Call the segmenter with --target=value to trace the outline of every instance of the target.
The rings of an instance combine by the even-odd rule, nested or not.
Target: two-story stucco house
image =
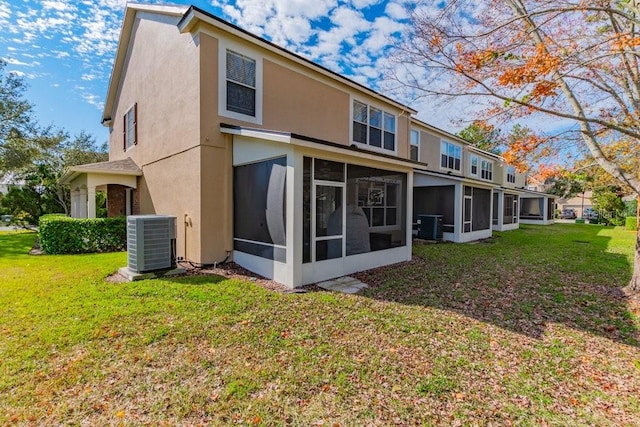
[[[107,189],[109,215],[160,213],[177,216],[177,256],[198,263],[215,263],[229,258],[247,269],[292,287],[411,259],[413,172],[427,167],[422,162],[410,160],[409,134],[414,110],[237,27],[195,7],[128,4],[102,118],[110,133],[110,162],[71,168],[63,180],[71,186],[77,216],[94,216],[93,195],[97,189]]]
[[[176,256],[195,263],[209,264],[229,259],[256,273],[293,287],[411,259],[412,225],[419,214],[442,215],[445,240],[464,242],[490,237],[493,230],[517,229],[525,179],[498,156],[478,149],[463,140],[412,117],[417,111],[254,35],[196,7],[127,4],[102,119],[110,134],[109,162],[72,167],[62,179],[72,189],[72,217],[95,217],[95,191],[106,190],[109,216],[137,214],[166,214],[178,217]]]

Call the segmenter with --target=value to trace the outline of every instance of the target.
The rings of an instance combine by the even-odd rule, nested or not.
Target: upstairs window
[[[391,151],[395,151],[396,120],[395,116],[380,109],[368,105],[358,101],[353,101],[353,142],[362,144]]]
[[[515,183],[515,167],[511,166],[507,166],[506,172],[507,174],[507,182],[516,184]]]
[[[256,116],[256,61],[248,57],[227,49],[226,56],[226,77],[227,81],[226,88],[226,109],[230,111],[254,117]]]
[[[478,176],[478,163],[479,161],[478,156],[473,155],[471,156],[470,165],[470,174],[474,176]]]
[[[420,136],[419,131],[415,130],[411,130],[410,135],[410,159],[416,161],[420,160],[419,159],[419,154]]]
[[[462,151],[460,146],[450,143],[446,141],[441,141],[441,168],[459,171],[461,170],[461,155]]]
[[[123,148],[125,151],[137,144],[138,140],[137,133],[137,102],[125,114],[123,118]]]
[[[493,179],[492,176],[492,162],[486,160],[482,160],[481,165],[481,177],[483,180],[487,180],[491,181]]]

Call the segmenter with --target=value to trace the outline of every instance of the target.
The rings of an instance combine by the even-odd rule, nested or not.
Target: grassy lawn
[[[634,235],[621,229],[589,225],[559,224],[549,227],[526,226],[479,244],[444,244],[416,246],[412,262],[358,275],[373,286],[356,296],[321,292],[286,294],[266,290],[254,283],[209,275],[115,284],[103,279],[127,261],[124,253],[71,256],[26,256],[36,235],[29,233],[0,233],[0,424],[177,425],[470,425],[640,425],[640,362],[638,305],[619,292],[630,278]]]

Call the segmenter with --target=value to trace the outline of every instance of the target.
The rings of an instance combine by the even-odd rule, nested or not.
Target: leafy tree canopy
[[[0,177],[10,173],[14,181],[24,182],[21,186],[11,188],[8,194],[0,200],[2,210],[23,217],[32,224],[41,214],[59,212],[69,213],[69,189],[60,185],[58,181],[66,168],[75,165],[108,160],[107,144],[98,147],[94,137],[84,132],[72,138],[65,131],[51,127],[40,127],[33,115],[33,106],[24,98],[25,84],[21,77],[5,72],[6,63],[0,60]]]
[[[557,125],[546,127],[556,131],[512,141],[504,155],[514,161],[528,155],[553,157],[568,152],[588,152],[599,165],[622,185],[640,195],[640,182],[636,171],[630,172],[624,168],[624,158],[607,155],[606,147],[619,141],[628,140],[628,144],[637,146],[640,136],[640,11],[637,1],[525,0],[492,0],[480,2],[426,0],[416,4],[411,17],[413,25],[394,57],[401,66],[396,68],[395,78],[417,96],[434,95],[444,99],[471,97],[477,105],[486,105],[478,114],[479,119],[505,122],[530,117],[549,124],[552,118]]]
[[[481,120],[476,120],[458,133],[459,136],[478,148],[495,154],[501,154],[500,146],[502,142],[500,130],[493,125]]]
[[[6,62],[0,59],[0,177],[6,173],[18,170],[44,158],[46,151],[58,145],[64,137],[64,133],[57,131],[51,127],[42,128],[38,125],[33,116],[33,105],[24,98],[24,93],[26,86],[22,78],[12,73],[5,72]]]

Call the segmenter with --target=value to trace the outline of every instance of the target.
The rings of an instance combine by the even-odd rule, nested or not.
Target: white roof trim
[[[542,197],[548,197],[556,199],[558,196],[552,194],[546,193],[541,192],[533,190],[529,190],[524,188],[515,189],[521,193],[521,194],[526,193],[527,193],[533,196]]]
[[[223,133],[270,141],[285,143],[297,146],[344,155],[349,155],[358,158],[370,160],[415,169],[422,167],[418,164],[400,159],[377,155],[373,153],[360,150],[353,150],[348,146],[340,147],[329,143],[325,144],[320,143],[298,138],[288,133],[267,130],[240,128],[242,127],[227,127],[221,126],[220,131]]]
[[[260,139],[277,142],[288,143],[292,143],[292,139],[290,134],[268,131],[262,131],[250,129],[240,128],[233,128],[221,127],[220,130],[223,133]]]
[[[385,163],[410,168],[415,170],[421,166],[419,165],[398,159],[380,156],[378,156],[374,153],[367,152],[356,150],[350,150],[348,146],[344,146],[344,148],[336,147],[329,145],[325,145],[309,141],[294,138],[292,141],[294,145],[338,154],[345,155],[349,155],[358,158],[376,161],[377,162]]]
[[[501,187],[497,184],[468,178],[454,175],[449,175],[445,173],[439,173],[426,170],[416,170],[415,172],[418,174],[426,175],[450,180],[460,182],[464,184],[472,184],[476,186],[484,187],[492,189],[497,189]]]

